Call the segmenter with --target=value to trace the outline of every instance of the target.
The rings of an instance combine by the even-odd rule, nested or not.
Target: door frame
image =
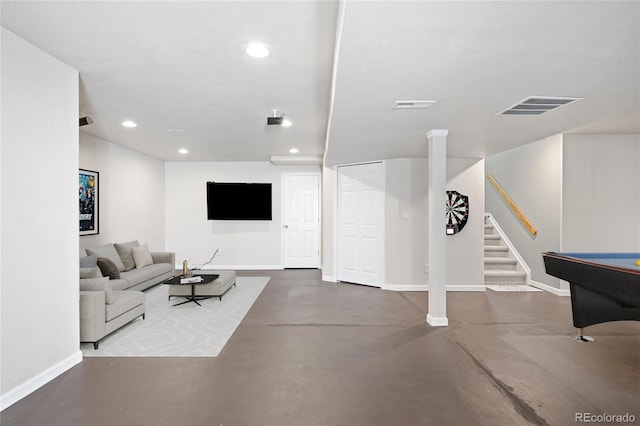
[[[286,269],[285,262],[285,245],[284,218],[286,197],[285,188],[286,190],[285,179],[286,176],[311,176],[309,175],[317,176],[318,180],[318,239],[317,237],[318,245],[317,249],[318,251],[318,266],[308,268],[313,268],[322,269],[322,253],[321,249],[322,245],[322,176],[321,172],[292,172],[290,173],[281,173],[281,218],[280,222],[281,244],[281,249],[282,269]]]
[[[339,261],[340,257],[339,242],[340,211],[339,198],[340,200],[339,175],[339,171],[340,167],[356,166],[377,163],[381,163],[381,178],[382,202],[380,239],[381,249],[381,267],[380,271],[381,277],[380,288],[385,288],[386,266],[386,245],[385,241],[386,229],[386,160],[379,160],[375,161],[370,161],[355,163],[347,163],[334,166],[335,171],[334,188],[334,197],[333,212],[334,216],[333,237],[333,248],[334,282],[339,282],[349,283],[340,280]],[[377,289],[378,286],[371,286]]]

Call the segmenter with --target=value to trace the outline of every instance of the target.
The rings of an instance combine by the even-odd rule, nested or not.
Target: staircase
[[[508,246],[500,235],[489,216],[485,215],[484,236],[484,279],[485,285],[527,285],[527,274],[520,265]]]

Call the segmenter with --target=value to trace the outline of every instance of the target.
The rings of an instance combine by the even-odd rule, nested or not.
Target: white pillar
[[[446,217],[445,213],[446,197],[446,140],[449,130],[432,130],[427,133],[428,145],[428,244],[429,266],[429,288],[427,322],[433,326],[448,326],[448,319],[446,315]]]

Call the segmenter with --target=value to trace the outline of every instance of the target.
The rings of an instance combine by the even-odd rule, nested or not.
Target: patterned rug
[[[137,356],[142,357],[169,356],[216,357],[221,352],[226,343],[269,281],[269,277],[237,277],[236,286],[231,288],[219,301],[218,297],[199,301],[201,307],[192,302],[177,306],[172,306],[185,299],[178,297],[173,297],[168,301],[168,285],[159,285],[146,292],[146,319],[139,318],[108,336],[100,342],[98,350],[93,350],[93,343],[81,344],[81,349],[85,357],[97,356],[102,357]]]
[[[486,287],[494,291],[509,292],[539,292],[543,290],[527,285],[486,285]]]

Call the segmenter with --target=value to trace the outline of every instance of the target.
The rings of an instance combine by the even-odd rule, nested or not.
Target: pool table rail
[[[625,320],[640,320],[640,270],[630,259],[638,260],[637,253],[568,253],[546,252],[543,256],[546,273],[569,282],[570,286],[573,318],[574,326],[580,329],[587,326],[605,322]]]

